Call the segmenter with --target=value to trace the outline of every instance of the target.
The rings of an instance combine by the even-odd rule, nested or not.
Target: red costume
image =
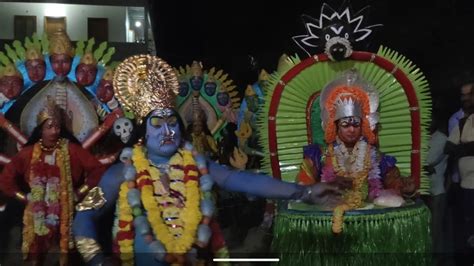
[[[58,147],[49,154],[43,151],[40,143],[25,147],[5,166],[0,177],[0,191],[7,196],[25,199],[24,194],[28,193],[27,202],[23,219],[24,224],[22,249],[26,258],[34,260],[43,261],[45,255],[50,251],[57,249],[63,254],[67,253],[73,246],[71,234],[71,224],[75,205],[89,190],[97,185],[105,168],[93,155],[79,145],[69,142],[65,139],[60,139]],[[67,260],[61,259],[63,266]]]

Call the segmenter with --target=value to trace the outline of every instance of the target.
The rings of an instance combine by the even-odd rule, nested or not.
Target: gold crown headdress
[[[39,59],[44,60],[41,51],[33,45],[32,45],[27,48],[25,56],[26,60],[37,60]]]
[[[61,110],[52,97],[48,96],[46,102],[45,107],[38,113],[37,118],[37,124],[38,126],[42,124],[44,122],[49,119],[55,119],[59,121],[61,121]]]
[[[103,80],[112,81],[114,76],[114,70],[110,68],[107,68],[107,69],[103,75],[102,78]]]
[[[88,65],[93,65],[97,64],[97,62],[94,57],[92,53],[90,52],[86,52],[81,58],[80,63],[82,63]]]
[[[2,68],[0,64],[0,77],[7,76],[16,76],[22,78],[21,74],[18,71],[14,65],[10,63],[11,64],[7,64],[4,68],[3,66]]]
[[[179,89],[178,79],[173,68],[162,59],[158,57],[149,55],[137,55],[128,58],[118,65],[115,71],[113,83],[115,91],[115,95],[119,102],[127,109],[135,114],[139,122],[151,111],[157,109],[173,109],[175,106],[175,99]]]
[[[194,61],[193,62],[191,66],[191,71],[193,76],[203,76],[203,67],[202,62]]]
[[[253,85],[247,85],[245,92],[245,96],[255,96],[256,94],[252,86]]]
[[[266,70],[264,69],[263,68],[260,72],[258,77],[258,81],[267,81],[269,80],[269,76],[270,76]]]
[[[62,29],[58,29],[58,30],[49,36],[49,52],[51,55],[54,54],[66,54],[70,56],[73,56],[74,52],[71,42],[66,32]]]

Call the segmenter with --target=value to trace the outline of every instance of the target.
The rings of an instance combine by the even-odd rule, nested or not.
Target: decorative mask
[[[65,54],[54,54],[50,56],[51,65],[53,70],[56,74],[58,76],[63,77],[67,76],[71,69],[72,58],[69,55]]]
[[[78,65],[76,69],[76,73],[77,83],[83,86],[88,86],[92,84],[95,80],[97,73],[97,67],[96,62],[92,54],[90,53],[86,53],[81,59],[81,61],[79,65]]]
[[[0,78],[0,92],[6,97],[11,100],[15,98],[20,95],[23,85],[23,81],[20,77],[16,76],[4,76]]]
[[[339,11],[335,10],[325,3],[322,5],[319,20],[306,15],[301,15],[306,29],[307,34],[303,35],[294,36],[293,39],[297,45],[301,48],[310,56],[318,53],[322,50],[328,55],[330,59],[336,61],[348,58],[352,53],[354,49],[359,50],[368,44],[363,41],[372,33],[373,28],[381,26],[381,24],[367,25],[366,14],[370,6],[368,6],[355,13],[351,10],[350,6],[343,5]]]

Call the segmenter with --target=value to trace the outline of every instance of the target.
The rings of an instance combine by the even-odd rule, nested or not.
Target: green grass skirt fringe
[[[346,212],[343,232],[339,235],[334,235],[331,230],[331,224],[332,212],[325,211],[307,212],[280,209],[275,219],[272,249],[280,258],[278,265],[362,265],[366,266],[373,265],[431,265],[430,211],[421,201],[405,207]]]

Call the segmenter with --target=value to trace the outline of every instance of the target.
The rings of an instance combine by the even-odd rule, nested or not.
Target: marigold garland
[[[198,226],[202,216],[199,208],[201,195],[199,187],[198,174],[197,168],[191,151],[185,150],[181,150],[172,157],[169,162],[170,168],[169,176],[171,180],[176,180],[181,182],[173,182],[170,187],[184,196],[184,207],[179,213],[179,219],[183,226],[180,236],[176,236],[171,232],[175,229],[169,227],[164,221],[163,212],[169,208],[159,204],[171,199],[169,196],[157,197],[154,194],[155,188],[153,184],[160,178],[160,170],[151,166],[141,145],[136,145],[133,150],[132,161],[137,173],[137,177],[136,184],[141,193],[141,199],[143,206],[147,213],[147,219],[152,229],[155,236],[165,246],[167,253],[183,254],[187,252],[195,241]],[[127,199],[128,187],[127,182],[123,182],[121,186],[119,197],[120,218],[119,222],[124,221],[130,222],[130,227],[125,231],[134,233],[131,224],[133,220],[133,213]],[[121,253],[126,250],[128,254],[133,254],[133,241],[118,241],[119,248]],[[119,231],[117,235],[126,229],[121,228],[119,223]]]
[[[117,241],[119,246],[120,256],[123,265],[133,265],[133,238],[125,238],[125,236],[130,235],[133,231],[131,224],[133,220],[132,210],[129,206],[127,200],[127,194],[129,190],[127,182],[123,182],[120,187],[118,206],[119,221],[117,233]]]
[[[352,187],[349,191],[344,194],[343,203],[335,207],[333,211],[332,226],[332,231],[337,234],[342,232],[344,212],[348,210],[357,208],[361,207],[364,199],[364,196],[362,192],[364,184],[367,182],[369,170],[371,163],[370,151],[370,147],[368,147],[364,150],[360,150],[365,154],[358,154],[358,156],[364,156],[364,161],[363,168],[358,172],[354,173],[348,172],[343,168],[339,164],[335,155],[334,149],[334,145],[333,143],[328,146],[328,155],[326,159],[327,164],[331,164],[333,166],[336,176],[339,176],[352,179]]]
[[[70,249],[73,248],[72,235],[73,199],[73,194],[71,170],[70,165],[68,145],[68,140],[60,138],[58,147],[56,149],[56,165],[59,169],[59,190],[67,193],[59,193],[60,215],[59,223],[60,241],[59,245],[61,253],[60,260],[60,265],[67,265],[67,255]],[[43,174],[36,172],[42,167],[38,164],[42,155],[41,144],[37,142],[33,147],[31,162],[31,169],[29,175],[29,182],[32,189],[31,195],[33,200],[27,204],[23,219],[24,224],[22,250],[26,259],[29,253],[30,248],[37,234],[42,235],[50,232],[46,227],[36,230],[35,227],[40,224],[39,221],[35,221],[33,205],[40,200],[44,201],[45,189],[39,187],[38,180]],[[52,197],[58,197],[53,190]],[[30,183],[35,181],[35,184]]]

